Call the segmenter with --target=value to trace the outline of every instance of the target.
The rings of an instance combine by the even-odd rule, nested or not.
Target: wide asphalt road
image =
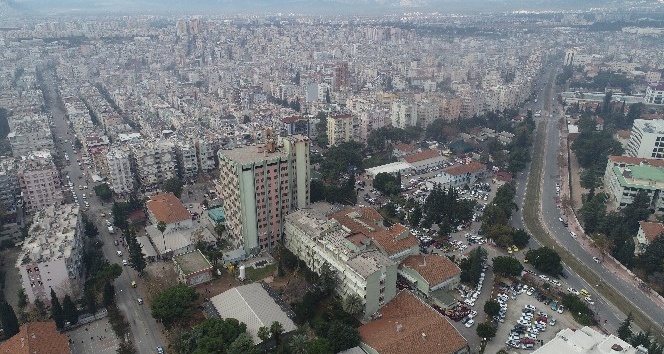
[[[166,342],[162,334],[162,329],[152,317],[148,305],[139,305],[137,299],[144,296],[141,293],[141,286],[142,282],[138,279],[137,272],[128,266],[123,266],[123,273],[115,280],[116,298],[117,306],[125,316],[131,327],[131,339],[140,354],[156,353],[156,346],[165,346]],[[65,118],[65,113],[58,104],[58,94],[56,88],[56,82],[52,71],[44,71],[44,77],[46,89],[46,95],[49,99],[48,106],[53,118],[53,132],[58,152],[65,166],[61,172],[63,183],[67,183],[67,176],[69,174],[79,201],[83,207],[83,192],[87,195],[94,194],[93,184],[88,184],[88,189],[78,189],[80,185],[86,186],[86,179],[91,179],[89,174],[90,170],[83,164],[84,168],[80,168],[76,160],[81,158],[81,150],[75,155],[71,142],[75,140],[75,135],[69,128],[69,121]],[[108,232],[105,220],[101,215],[102,211],[110,221],[110,206],[107,202],[102,207],[100,199],[95,196],[91,196],[86,199],[91,204],[87,214],[96,224],[99,230],[99,237],[103,244],[102,250],[105,257],[112,263],[122,264],[122,259],[128,259],[128,251],[121,245],[122,235],[117,231],[114,236]],[[130,287],[133,279],[140,285],[136,288]],[[67,153],[70,159],[69,164],[64,158],[64,153]],[[117,255],[117,250],[123,251],[122,258]],[[119,241],[119,246],[114,245],[114,240]],[[83,142],[83,137],[78,138]],[[64,140],[69,140],[65,144]]]

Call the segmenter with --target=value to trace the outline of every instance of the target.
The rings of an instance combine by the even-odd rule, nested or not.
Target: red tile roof
[[[658,236],[664,232],[664,224],[655,222],[639,221],[640,227],[643,231],[643,233],[650,243]]]
[[[413,151],[417,149],[416,148],[414,145],[410,144],[402,143],[398,143],[395,147],[395,149],[401,151],[405,153],[408,153]]]
[[[440,152],[437,150],[424,150],[424,151],[417,153],[405,156],[404,159],[406,162],[411,163],[417,162],[433,158],[440,156]]]
[[[54,321],[49,322],[29,322],[21,326],[19,333],[4,342],[0,343],[0,353],[5,354],[70,354],[71,352],[67,336],[57,331]]]
[[[410,232],[406,227],[401,224],[396,224],[388,228],[380,230],[369,235],[373,240],[376,243],[383,249],[388,256],[394,255],[410,248],[418,246],[418,241]]]
[[[293,123],[300,120],[304,119],[304,117],[300,116],[289,116],[291,117],[286,117],[280,120],[284,123],[288,123],[287,124]]]
[[[455,175],[460,175],[470,173],[476,173],[486,169],[486,165],[476,161],[473,161],[468,164],[463,164],[450,167],[443,170],[446,174],[457,176]]]
[[[395,298],[379,311],[381,317],[364,325],[359,328],[361,341],[381,354],[452,354],[466,347],[468,342],[449,322],[443,315],[433,309],[408,291],[404,289]]]
[[[460,268],[454,263],[444,256],[432,255],[418,255],[414,256],[409,256],[403,261],[402,266],[407,267],[417,272],[426,280],[430,287],[438,285],[451,278],[460,274],[461,272]]]
[[[152,196],[148,202],[146,202],[146,207],[158,222],[162,220],[165,224],[169,224],[186,220],[192,218],[189,212],[178,198],[174,194],[169,192],[170,193],[164,193]]]
[[[622,139],[629,139],[631,135],[631,132],[628,130],[618,130],[617,133],[618,137],[619,137]]]
[[[640,165],[643,163],[656,167],[664,167],[664,160],[642,158],[626,156],[614,156],[612,155],[608,157],[612,162],[624,164],[629,165]]]

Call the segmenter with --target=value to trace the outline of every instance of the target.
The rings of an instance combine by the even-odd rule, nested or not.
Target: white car
[[[475,320],[471,319],[465,323],[465,327],[469,328],[473,326],[475,322],[473,321]]]
[[[127,260],[122,259],[124,260],[122,260],[123,266],[127,266],[128,264]]]
[[[597,257],[593,257],[593,260],[597,263],[601,263],[601,260]]]
[[[594,305],[595,304],[593,300],[589,297],[585,297],[585,301],[589,303],[590,305]]]
[[[569,288],[566,290],[571,293],[578,296],[580,294],[579,291],[573,288]]]
[[[549,277],[545,275],[539,275],[540,278],[545,281],[549,281]]]

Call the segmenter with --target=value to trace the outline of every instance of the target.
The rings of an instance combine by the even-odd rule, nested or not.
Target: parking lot
[[[120,342],[115,335],[107,318],[104,318],[87,324],[67,332],[70,342],[70,346],[72,350],[72,354],[87,354],[91,353],[100,354],[110,354],[115,353]]]

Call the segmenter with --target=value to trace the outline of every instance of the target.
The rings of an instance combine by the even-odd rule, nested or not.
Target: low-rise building
[[[473,161],[467,164],[461,164],[444,169],[440,174],[433,178],[429,179],[426,183],[428,189],[433,189],[437,184],[444,188],[459,187],[466,185],[472,185],[480,179],[484,178],[488,172],[485,164],[475,161]]]
[[[460,282],[460,268],[448,258],[444,256],[434,255],[417,255],[407,257],[403,262],[399,270],[399,274],[412,284],[419,292],[427,298],[433,297],[436,291],[447,292],[457,287]]]
[[[419,152],[413,154],[407,155],[403,158],[405,162],[409,163],[413,168],[418,171],[422,171],[432,167],[440,166],[448,159],[441,155],[440,151],[432,149],[430,150],[426,150]]]
[[[654,241],[658,237],[664,233],[664,223],[643,221],[639,221],[639,229],[635,238],[635,255],[638,255],[642,253],[647,249],[648,245]]]
[[[166,227],[163,233],[168,233],[175,230],[186,229],[192,228],[193,224],[192,218],[190,213],[181,201],[172,192],[168,192],[151,196],[149,201],[146,202],[146,208],[148,212],[148,218],[154,225],[158,225],[162,221]]]
[[[565,328],[557,333],[555,337],[532,353],[535,354],[556,354],[560,353],[583,354],[613,354],[617,353],[624,354],[640,354],[647,353],[646,349],[641,350],[633,347],[628,343],[613,335],[605,335],[587,326],[577,329]]]
[[[610,156],[606,168],[604,178],[605,191],[618,208],[621,208],[631,204],[639,191],[644,191],[650,199],[651,206],[655,209],[655,213],[660,215],[664,213],[664,194],[661,193],[664,188],[664,161],[653,159],[647,159],[622,156]]]
[[[373,320],[359,327],[361,342],[360,346],[369,354],[401,354],[406,352],[410,354],[464,354],[470,352],[467,341],[444,316],[407,290],[401,290],[397,296],[377,313]]]
[[[34,215],[32,224],[29,230],[16,265],[20,273],[22,284],[29,301],[32,303],[38,298],[47,304],[50,300],[50,290],[53,289],[60,298],[68,294],[77,299],[76,292],[80,287],[82,268],[81,251],[83,247],[81,214],[78,207],[73,203],[60,206],[50,206],[40,210]]]
[[[644,99],[644,102],[648,104],[655,104],[659,105],[664,104],[664,83],[652,83],[647,87]]]
[[[33,213],[47,206],[61,204],[63,200],[63,195],[60,182],[59,173],[54,163],[50,151],[32,151],[18,161],[17,175],[22,197],[24,210],[29,213]]]
[[[202,254],[200,250],[197,249],[193,251],[172,257],[178,277],[178,280],[188,286],[194,286],[211,280],[213,275],[212,276],[213,267],[207,258]]]
[[[67,335],[58,331],[53,320],[48,322],[28,322],[22,325],[18,333],[5,341],[0,343],[0,353],[5,354],[70,354],[71,351],[69,339]]]

